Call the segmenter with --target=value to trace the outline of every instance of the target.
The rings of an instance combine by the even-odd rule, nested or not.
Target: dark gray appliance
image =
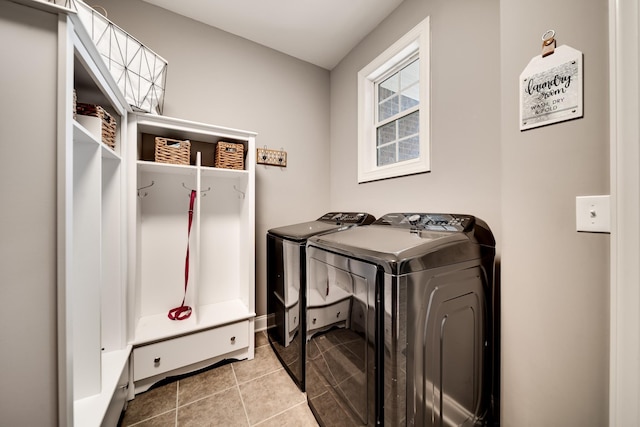
[[[305,319],[304,314],[306,287],[306,243],[310,236],[341,231],[355,226],[371,224],[376,219],[366,213],[353,213],[330,212],[312,221],[271,229],[267,232],[267,295],[268,313],[273,313],[268,322],[268,337],[274,351],[289,374],[301,390],[305,390],[304,358],[305,354]]]
[[[358,227],[339,233],[310,237],[307,244],[307,343],[306,390],[309,404],[320,425],[361,426],[493,426],[499,424],[499,297],[494,278],[495,240],[486,222],[469,215],[411,213],[386,214],[367,227]]]

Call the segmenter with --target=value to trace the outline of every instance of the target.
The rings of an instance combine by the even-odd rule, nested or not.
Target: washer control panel
[[[367,213],[363,213],[347,212],[344,213],[340,212],[330,212],[317,219],[320,221],[338,224],[348,224],[367,225],[372,223],[375,221],[375,217]]]
[[[470,215],[448,214],[422,213],[392,213],[382,216],[373,223],[377,225],[383,225],[414,230],[444,231],[451,232],[459,232],[469,230],[473,225],[475,218]]]

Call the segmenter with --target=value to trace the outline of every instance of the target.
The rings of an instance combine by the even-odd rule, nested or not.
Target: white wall
[[[329,182],[327,177],[329,128],[329,72],[323,69],[214,28],[180,16],[138,0],[105,0],[99,4],[107,9],[109,18],[167,60],[168,66],[164,115],[257,132],[257,146],[287,150],[288,161],[286,168],[256,165],[256,310],[258,315],[266,315],[266,231],[271,228],[314,219],[325,213],[329,204]]]

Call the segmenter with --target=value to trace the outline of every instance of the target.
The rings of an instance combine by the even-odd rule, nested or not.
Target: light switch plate
[[[590,232],[610,233],[610,195],[600,195],[598,196],[580,196],[576,197],[576,231]]]

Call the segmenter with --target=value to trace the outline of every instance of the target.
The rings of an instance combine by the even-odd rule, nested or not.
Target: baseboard
[[[274,315],[275,314],[271,314],[267,315],[263,315],[255,317],[254,327],[256,332],[263,331],[267,329],[269,323],[272,323]]]

